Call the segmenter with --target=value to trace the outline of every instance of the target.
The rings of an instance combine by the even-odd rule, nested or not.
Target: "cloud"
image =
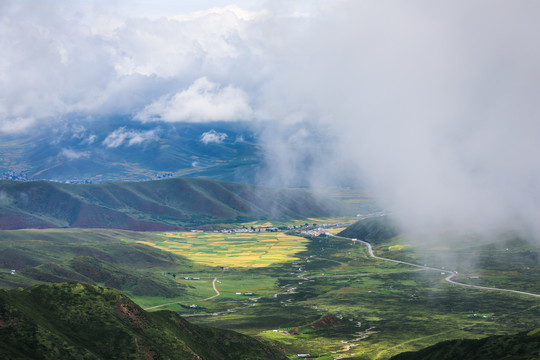
[[[4,0],[0,4],[0,132],[32,131],[42,124],[69,118],[71,114],[135,114],[140,121],[189,122],[250,120],[261,131],[265,158],[269,169],[268,180],[285,186],[308,180],[315,186],[331,186],[347,176],[374,193],[400,217],[401,222],[416,228],[451,226],[472,229],[529,227],[540,234],[540,167],[535,157],[540,151],[540,67],[540,45],[535,36],[540,30],[536,15],[540,10],[538,1],[477,0],[466,2],[436,2],[425,0],[378,2],[356,1],[284,1],[260,2],[258,6],[221,7],[212,2],[205,8],[167,3],[166,11],[154,6],[139,7],[120,2],[105,3],[57,1],[45,4],[40,1]],[[134,146],[156,138],[154,132],[137,132],[120,127],[101,143],[107,147]],[[200,141],[224,141],[216,131]]]
[[[80,152],[82,151],[76,151],[72,149],[67,148],[63,148],[59,155],[67,159],[68,160],[75,160],[87,158],[90,156],[90,152],[86,151]]]
[[[249,11],[240,7],[236,5],[227,5],[223,7],[213,7],[206,10],[202,10],[180,14],[169,17],[169,19],[172,19],[180,21],[193,21],[198,19],[205,18],[209,15],[216,15],[222,18],[232,13],[238,19],[246,21],[253,20],[270,15],[269,11],[267,10]]]
[[[200,102],[183,107],[182,116],[192,116],[199,121],[218,119],[227,120],[234,116],[244,119],[250,115],[250,109],[242,86],[250,86],[249,75],[242,72],[259,66],[247,59],[252,56],[248,38],[250,24],[260,21],[259,11],[247,11],[235,6],[195,12],[162,13],[155,17],[147,17],[144,12],[130,11],[137,6],[116,1],[96,6],[94,1],[84,2],[56,1],[46,6],[36,0],[6,0],[0,6],[0,44],[3,50],[0,65],[0,132],[18,132],[30,128],[29,122],[22,124],[21,119],[34,119],[40,123],[53,123],[72,114],[133,114],[161,99],[165,105],[178,106],[172,99],[175,95]],[[173,116],[165,116],[165,121],[179,121]],[[203,78],[213,79],[214,83],[204,82]],[[197,106],[209,105],[206,111]],[[215,113],[223,109],[223,117]],[[223,101],[231,101],[228,107]]]
[[[353,175],[360,185],[377,195],[383,204],[392,208],[402,223],[413,229],[458,228],[471,231],[495,231],[520,228],[533,229],[540,240],[540,229],[537,219],[540,213],[540,166],[533,155],[540,152],[540,103],[534,99],[540,94],[540,70],[536,64],[540,61],[540,44],[533,38],[540,25],[533,14],[540,10],[540,4],[530,1],[510,4],[503,1],[446,2],[437,4],[427,1],[379,3],[347,1],[310,23],[306,33],[290,40],[297,46],[285,63],[279,65],[272,80],[264,84],[258,110],[270,119],[264,140],[266,159],[275,168],[271,173],[285,181],[292,178],[307,154],[319,158],[302,177],[324,186],[334,183],[340,175]],[[292,124],[333,139],[328,151],[320,151],[312,146],[321,140],[304,136],[298,131],[281,131]],[[299,147],[291,147],[296,142],[306,144]]]
[[[110,134],[106,137],[102,144],[109,148],[116,148],[124,145],[129,146],[139,145],[150,141],[154,141],[158,139],[157,135],[155,130],[141,131],[131,130],[127,130],[125,126],[117,129]]]
[[[14,201],[13,200],[3,189],[1,192],[0,190],[0,205],[5,206],[10,204]]]
[[[215,143],[222,143],[226,138],[227,140],[228,136],[226,133],[221,133],[217,132],[213,129],[211,130],[203,133],[200,138],[201,140],[204,144]]]
[[[75,124],[71,129],[72,134],[72,138],[77,139],[81,139],[84,137],[85,137],[86,130],[85,126],[84,126],[80,124]]]
[[[214,83],[204,77],[198,79],[187,89],[171,96],[167,95],[146,107],[134,117],[137,119],[143,121],[161,120],[167,122],[197,122],[220,121],[233,121],[249,119],[252,111],[248,103],[247,96],[242,90],[230,86],[222,87]]]
[[[97,136],[95,134],[91,134],[86,138],[81,141],[81,145],[82,144],[92,145],[97,140]]]
[[[12,134],[22,132],[26,130],[36,123],[36,119],[32,117],[16,117],[0,120],[0,133]]]

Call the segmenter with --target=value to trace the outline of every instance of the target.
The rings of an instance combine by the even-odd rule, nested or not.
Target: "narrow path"
[[[216,285],[217,277],[215,278],[214,279],[212,283],[213,288],[216,293],[216,295],[209,297],[205,299],[202,300],[204,301],[209,300],[214,298],[220,295],[220,292],[217,290]]]
[[[216,295],[200,300],[189,300],[190,301],[206,301],[214,298],[220,295],[220,292],[217,290],[216,285],[217,277],[213,279],[212,286],[214,290],[216,293]],[[146,310],[150,310],[159,308],[175,304],[179,304],[188,300],[184,300],[183,301],[173,302],[162,304],[146,308],[143,309]]]
[[[445,278],[445,281],[456,285],[483,290],[501,291],[515,293],[540,298],[540,294],[531,293],[527,292],[509,289],[497,288],[466,284],[452,280],[454,276],[458,275],[457,271],[453,271],[440,269],[407,262],[376,256],[373,252],[371,244],[365,241],[361,240],[355,240],[356,242],[360,242],[367,246],[369,254],[372,258],[391,262],[398,263],[421,268],[425,270],[439,271],[446,272],[450,272],[451,274]],[[329,235],[331,236],[347,240],[352,240],[352,239],[335,235]]]

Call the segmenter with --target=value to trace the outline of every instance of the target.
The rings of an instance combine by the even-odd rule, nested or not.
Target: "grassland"
[[[115,268],[105,267],[115,278],[124,279],[127,272],[179,289],[173,295],[156,292],[135,294],[132,286],[122,290],[143,307],[171,304],[160,308],[177,311],[195,323],[230,329],[279,343],[293,359],[297,353],[321,354],[321,359],[333,359],[339,356],[351,359],[387,359],[401,352],[417,350],[444,340],[514,333],[538,327],[540,322],[540,303],[538,299],[519,295],[463,288],[445,282],[442,271],[424,271],[400,264],[386,262],[369,257],[365,246],[348,240],[325,237],[302,238],[276,233],[241,234],[201,233],[141,233],[124,231],[63,229],[59,230],[6,231],[0,233],[0,254],[5,254],[0,274],[0,281],[7,281],[18,277],[37,282],[26,269],[14,276],[9,274],[14,259],[25,260],[30,269],[52,263],[71,269],[72,258],[82,253],[109,261]],[[453,246],[420,248],[403,235],[377,243],[374,249],[377,255],[421,263],[428,255],[431,266],[459,269],[464,275],[464,281],[488,283],[492,286],[532,290],[539,286],[540,267],[534,259],[540,256],[540,250],[530,243],[514,240],[504,240],[500,243],[462,241]],[[263,254],[271,244],[282,244],[277,256],[261,260],[266,266],[254,266],[247,257],[242,266],[227,265],[229,252],[249,249],[252,253]],[[205,300],[215,294],[211,284],[215,277],[220,296]],[[285,335],[283,331],[293,332],[297,327],[299,335]],[[478,279],[468,279],[474,274],[480,274]],[[472,266],[473,254],[479,260]]]
[[[0,203],[0,229],[12,230],[30,228],[104,228],[146,231],[180,231],[186,228],[204,227],[211,228],[223,223],[240,223],[254,221],[283,221],[344,214],[343,204],[330,198],[321,198],[306,190],[294,189],[281,189],[204,179],[172,178],[158,181],[87,184],[66,184],[43,181],[22,182],[10,181],[0,181],[0,190],[6,200]]]
[[[347,241],[325,237],[311,239],[301,261],[290,264],[282,264],[280,268],[253,269],[252,276],[277,274],[277,282],[274,286],[274,295],[261,297],[255,304],[243,299],[212,300],[217,309],[219,305],[236,306],[237,310],[233,313],[224,311],[215,316],[193,317],[193,321],[236,330],[280,343],[291,354],[307,352],[320,355],[324,359],[332,359],[340,355],[346,358],[367,359],[385,359],[404,351],[416,350],[443,340],[463,338],[478,338],[491,334],[507,334],[537,327],[540,319],[540,304],[537,299],[523,296],[462,288],[444,282],[444,275],[439,272],[415,270],[408,266],[383,262],[369,258],[364,246]],[[336,319],[336,324],[317,327],[317,321],[327,315]],[[410,247],[394,239],[391,246],[394,252],[407,251]],[[283,331],[291,332],[297,328],[300,335],[285,335]],[[234,285],[234,278],[228,281]]]

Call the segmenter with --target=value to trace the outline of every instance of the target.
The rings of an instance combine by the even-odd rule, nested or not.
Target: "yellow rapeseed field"
[[[301,237],[293,236],[282,233],[203,233],[181,232],[166,232],[161,234],[162,241],[138,241],[143,244],[148,245],[186,257],[195,262],[211,266],[246,267],[264,267],[276,263],[297,260],[296,253],[306,250],[307,240]]]

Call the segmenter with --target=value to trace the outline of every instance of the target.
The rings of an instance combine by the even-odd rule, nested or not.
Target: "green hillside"
[[[171,176],[194,177],[241,182],[254,183],[263,166],[261,147],[257,136],[246,123],[174,123],[157,125],[153,122],[145,124],[135,120],[130,116],[114,116],[109,115],[90,120],[71,118],[63,123],[56,123],[52,126],[43,125],[31,132],[15,133],[0,133],[0,178],[15,179],[74,181],[98,183],[114,181],[143,181]],[[107,144],[105,139],[116,134],[121,136],[140,135],[143,142],[129,145],[129,141],[118,141],[114,144]],[[219,141],[206,143],[202,138],[205,133],[215,133],[224,137]]]
[[[387,216],[377,216],[363,219],[351,225],[337,235],[350,238],[355,238],[369,242],[373,244],[377,244],[399,235],[399,230],[391,218]]]
[[[117,290],[71,282],[69,283],[38,285],[24,290],[0,290],[0,357],[4,359],[219,359],[286,359],[280,352],[252,338],[235,332],[193,325],[172,311],[146,312]]]
[[[258,219],[303,219],[309,217],[330,216],[343,213],[341,202],[319,198],[309,191],[297,190],[283,190],[214,180],[179,178],[158,181],[92,184],[84,185],[64,184],[44,181],[24,182],[0,181],[0,229],[45,228],[66,227],[89,228],[111,228],[150,231],[179,229],[207,224],[229,222],[243,222]]]
[[[42,230],[0,230],[0,286],[5,288],[24,287],[43,282],[57,282],[76,281],[117,288],[132,296],[156,296],[168,298],[185,294],[185,286],[175,281],[169,276],[163,276],[161,273],[181,268],[189,269],[194,265],[187,259],[155,248],[135,243],[140,240],[160,239],[156,234],[118,230],[94,229],[44,229]],[[11,269],[17,270],[15,275],[9,274]],[[127,237],[132,242],[124,242]]]
[[[492,336],[481,339],[466,339],[445,341],[416,352],[408,352],[400,354],[391,358],[391,360],[500,360],[523,360],[540,359],[540,329],[534,330],[513,335],[508,335]]]

